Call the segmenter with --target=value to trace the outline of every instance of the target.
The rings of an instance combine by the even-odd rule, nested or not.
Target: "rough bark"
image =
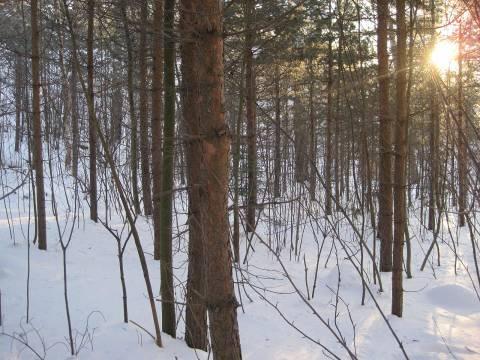
[[[192,84],[199,86],[197,92],[192,94],[192,107],[185,118],[186,124],[189,152],[193,149],[200,149],[201,164],[200,173],[193,173],[189,166],[190,180],[189,188],[198,187],[198,194],[204,207],[200,225],[203,229],[204,260],[206,279],[206,303],[209,316],[213,359],[242,359],[236,313],[236,302],[233,285],[227,211],[227,205],[229,134],[224,117],[223,36],[223,14],[222,3],[214,0],[182,0],[181,4],[184,39],[182,54],[184,74],[185,91],[187,95],[192,91]]]
[[[193,135],[200,133],[199,104],[200,92],[201,92],[198,75],[196,71],[196,58],[198,51],[198,45],[193,38],[189,38],[189,34],[193,31],[192,26],[195,19],[192,12],[196,7],[196,3],[183,0],[181,4],[183,10],[181,14],[181,29],[183,40],[181,47],[182,69],[182,90],[185,144],[187,164],[187,177],[189,201],[189,214],[188,218],[189,232],[189,252],[186,306],[186,331],[185,338],[189,347],[207,350],[207,324],[206,287],[205,240],[203,222],[205,211],[203,194],[204,184],[202,173],[202,147],[200,141],[194,141]]]

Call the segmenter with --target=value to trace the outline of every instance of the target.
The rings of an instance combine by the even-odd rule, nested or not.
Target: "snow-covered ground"
[[[340,241],[322,216],[313,215],[318,209],[312,208],[313,214],[302,217],[302,222],[275,227],[267,225],[267,217],[279,219],[279,215],[263,210],[258,232],[262,239],[254,238],[246,262],[233,271],[240,306],[238,312],[241,342],[244,359],[326,359],[330,350],[342,360],[349,357],[339,340],[361,359],[403,359],[404,355],[368,291],[362,306],[362,284],[358,273],[348,258]],[[410,233],[412,240],[412,279],[404,279],[404,315],[401,319],[390,315],[390,273],[381,274],[384,291],[380,293],[378,284],[373,284],[372,267],[364,251],[367,284],[410,359],[480,359],[480,302],[468,229],[457,230],[453,214],[442,225],[439,241],[441,266],[437,266],[437,250],[422,273],[419,268],[432,237],[417,222],[418,210],[411,210]],[[178,215],[174,247],[178,326],[178,340],[163,334],[164,347],[159,349],[148,334],[134,323],[123,324],[122,295],[115,238],[101,225],[89,221],[86,200],[81,196],[81,208],[67,252],[67,278],[69,303],[76,350],[80,359],[207,359],[209,354],[189,349],[184,342],[184,309],[182,305],[186,275],[185,215]],[[48,236],[48,251],[40,251],[26,240],[33,237],[33,221],[29,206],[33,200],[27,183],[15,193],[2,200],[0,206],[0,281],[2,321],[0,341],[0,359],[62,359],[69,358],[67,319],[65,309],[62,253],[56,219],[53,215],[51,190],[47,190]],[[153,332],[153,326],[142,273],[134,244],[131,239],[126,247],[124,258],[130,320]],[[54,194],[58,203],[60,232],[65,228],[64,241],[68,240],[73,215],[66,212],[68,199],[71,206],[74,202],[71,179],[60,172],[59,162],[54,162]],[[159,263],[153,260],[152,221],[142,217],[137,220],[155,294],[159,294]],[[360,256],[358,241],[346,220],[338,216],[335,225],[343,244],[358,267]],[[16,165],[21,163],[11,151],[6,151],[10,159],[1,171],[3,194],[17,186],[23,177]],[[124,225],[122,219],[112,212],[109,224],[120,231]],[[453,245],[446,225],[452,228],[458,259],[455,273]],[[185,194],[176,201],[177,209],[184,213]],[[290,242],[295,247],[298,232],[298,257],[290,253]],[[283,246],[284,236],[286,246],[276,256],[268,247],[275,251],[278,243]],[[372,247],[372,232],[365,231],[368,246]],[[247,240],[242,238],[242,259],[245,254]],[[29,274],[28,309],[29,315],[27,324],[27,278]],[[103,219],[105,213],[102,205],[99,214]]]

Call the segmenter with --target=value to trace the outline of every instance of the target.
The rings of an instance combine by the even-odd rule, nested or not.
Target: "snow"
[[[433,288],[427,292],[427,296],[433,305],[437,306],[451,313],[466,316],[471,315],[478,312],[478,300],[472,291],[458,284],[447,284],[449,285],[438,286]]]
[[[81,210],[67,254],[68,295],[77,355],[70,358],[64,298],[62,253],[50,195],[47,200],[48,226],[48,251],[39,251],[32,243],[29,250],[27,238],[33,234],[33,219],[28,207],[32,199],[27,185],[0,203],[0,282],[2,322],[0,341],[0,359],[36,359],[36,355],[21,342],[26,343],[43,357],[50,359],[207,359],[209,354],[188,348],[184,342],[184,309],[180,303],[177,308],[178,324],[178,340],[162,335],[164,348],[158,348],[148,334],[133,323],[123,324],[122,297],[116,243],[104,227],[89,220],[86,200],[81,196]],[[361,305],[362,284],[359,276],[330,226],[323,217],[317,215],[315,223],[307,220],[291,229],[267,224],[268,211],[264,209],[258,230],[260,238],[254,238],[247,263],[234,268],[233,275],[236,282],[237,298],[242,304],[238,309],[239,328],[244,359],[311,360],[329,358],[318,342],[343,359],[349,358],[335,335],[362,359],[404,359],[401,351],[371,297],[366,292],[365,305]],[[418,209],[411,209],[410,232],[412,239],[412,279],[404,279],[404,315],[401,319],[390,315],[391,289],[390,273],[381,274],[384,291],[380,293],[378,285],[373,284],[371,265],[365,252],[366,281],[381,309],[402,343],[410,359],[480,359],[480,304],[468,229],[461,229],[454,234],[459,259],[455,275],[452,246],[446,226],[442,226],[439,239],[441,266],[436,265],[436,250],[423,273],[419,268],[432,237],[417,221]],[[124,258],[130,320],[154,332],[142,273],[134,244],[131,240],[127,245]],[[186,260],[185,215],[181,213],[175,221],[174,254],[175,280],[177,301],[183,302],[187,265]],[[152,221],[141,216],[137,221],[155,294],[159,294],[160,282],[159,263],[153,259]],[[66,199],[73,203],[72,180],[55,170],[53,182],[59,209],[59,224],[69,229],[72,223],[66,211]],[[348,223],[338,214],[334,225],[357,265],[360,258],[358,242]],[[17,170],[5,167],[1,172],[2,188],[17,186],[20,176]],[[296,227],[299,231],[301,243],[297,258],[289,250],[291,235],[294,244]],[[27,256],[30,251],[29,322],[26,322],[27,284]],[[112,213],[109,223],[120,231],[123,226],[123,218]],[[313,291],[318,248],[322,248],[314,298],[309,300]],[[277,256],[266,246],[271,241],[273,251],[285,235],[287,244]],[[185,194],[179,194],[175,205],[179,211],[185,213]],[[25,161],[17,155],[7,151],[11,164]],[[372,247],[373,236],[368,227],[365,233],[367,244]],[[245,254],[247,239],[242,238],[242,259]],[[455,218],[449,217],[450,227],[455,228]],[[307,267],[308,292],[305,283],[305,263]],[[104,218],[105,211],[102,204],[99,213]],[[22,342],[13,340],[7,335],[19,337]],[[67,183],[64,191],[61,178]],[[157,301],[158,312],[161,317],[160,305]],[[319,208],[311,207],[314,214]]]

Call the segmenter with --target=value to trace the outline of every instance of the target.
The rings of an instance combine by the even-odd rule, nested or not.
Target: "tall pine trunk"
[[[127,7],[127,0],[122,0],[120,4],[120,9],[122,17],[125,38],[127,53],[127,78],[128,98],[130,117],[130,160],[131,180],[131,184],[133,199],[133,205],[136,213],[140,214],[140,207],[138,183],[138,147],[137,143],[138,139],[137,128],[138,126],[135,108],[134,89],[134,71],[133,42],[128,22]]]
[[[458,217],[458,222],[460,227],[465,226],[466,196],[467,190],[467,153],[466,140],[465,123],[463,115],[463,40],[462,27],[460,24],[459,29],[458,56],[458,142],[457,154],[458,160]]]
[[[77,94],[77,75],[75,69],[74,61],[74,57],[72,55],[71,65],[72,69],[71,76],[71,92],[70,90],[71,98],[71,107],[72,115],[71,113],[72,149],[72,174],[75,179],[78,175],[79,149],[79,119],[78,115]]]
[[[327,104],[325,144],[325,183],[326,187],[325,192],[325,215],[332,215],[332,164],[333,160],[332,137],[332,126],[333,104],[333,98],[332,94],[333,88],[333,53],[332,44],[333,40],[332,27],[332,0],[329,3],[329,23],[328,46],[327,59],[328,63],[327,68]]]
[[[98,222],[97,197],[97,141],[95,125],[91,115],[89,115],[89,163],[90,187],[90,217],[94,222]],[[94,98],[94,82],[93,78],[94,74],[93,44],[94,30],[94,9],[95,5],[94,0],[88,0],[88,14],[87,43],[87,83],[89,100],[93,104],[95,103]]]
[[[275,137],[274,160],[274,197],[280,197],[281,193],[280,183],[281,171],[281,159],[282,161],[281,152],[281,111],[280,88],[280,68],[278,64],[275,64],[275,79],[274,77],[275,85]]]
[[[317,168],[316,163],[317,153],[316,155],[317,148],[316,125],[316,117],[314,107],[314,94],[315,86],[313,66],[313,60],[309,58],[309,74],[310,78],[309,89],[309,140],[308,163],[307,164],[309,167],[309,189],[310,199],[313,200],[315,199],[316,186],[316,176]]]
[[[139,97],[140,113],[140,144],[141,162],[142,188],[144,211],[144,215],[152,215],[151,175],[150,177],[150,154],[149,133],[147,88],[147,33],[148,11],[148,0],[141,0],[141,19],[139,65],[140,89]]]
[[[435,76],[436,76],[436,71],[433,66],[430,82],[430,140],[430,168],[429,201],[428,230],[435,230],[435,220],[436,206],[438,202],[438,178],[439,174],[438,135],[439,120],[438,107],[436,96],[437,96]],[[435,30],[435,1],[431,0],[431,26],[432,30],[431,39],[431,48],[433,49],[436,43]]]
[[[163,107],[162,95],[163,89],[163,0],[156,0],[153,21],[153,61],[152,84],[152,145],[152,175],[153,205],[154,241],[154,260],[160,260],[161,214],[161,204],[160,200],[161,190],[162,166],[162,129]]]
[[[255,217],[257,197],[257,171],[256,126],[256,101],[255,78],[255,71],[253,53],[254,35],[253,24],[253,20],[255,9],[255,0],[245,0],[245,24],[246,22],[245,45],[246,83],[246,101],[247,123],[247,153],[248,171],[247,214],[247,231],[254,231],[255,223]]]
[[[403,252],[406,218],[406,205],[405,201],[406,177],[407,126],[407,102],[406,104],[407,66],[406,39],[407,38],[405,16],[405,0],[396,0],[397,43],[396,64],[396,98],[397,126],[395,136],[395,155],[394,176],[395,180],[394,189],[394,227],[393,250],[392,285],[392,314],[401,317],[403,312]]]
[[[206,291],[206,271],[205,258],[206,244],[203,224],[206,211],[204,198],[205,194],[205,177],[202,171],[203,167],[202,145],[200,141],[195,141],[194,136],[200,133],[201,119],[199,119],[199,98],[202,91],[196,69],[197,65],[198,44],[188,37],[194,30],[193,25],[195,18],[193,12],[198,4],[183,0],[181,3],[183,11],[181,15],[181,22],[182,44],[181,48],[182,70],[182,90],[185,144],[187,163],[187,177],[189,202],[188,221],[189,229],[188,270],[186,305],[186,329],[185,338],[189,347],[207,350],[207,314]]]
[[[39,53],[39,47],[38,4],[37,0],[31,0],[31,27],[32,35],[31,39],[32,43],[32,71],[33,119],[33,158],[35,171],[36,193],[36,200],[37,232],[39,249],[43,250],[47,250],[46,222],[45,205],[45,199],[42,145],[42,130],[40,108],[40,90]]]
[[[186,96],[191,96],[189,103],[193,105],[185,115],[188,146],[190,155],[194,150],[200,150],[200,168],[189,169],[189,187],[198,187],[198,193],[201,203],[201,226],[204,232],[201,241],[205,247],[204,260],[206,280],[206,305],[208,310],[213,358],[219,360],[241,359],[241,352],[236,311],[236,302],[233,285],[227,210],[228,169],[230,140],[227,126],[224,117],[223,14],[222,3],[215,0],[182,0],[181,5],[184,42],[182,52],[182,63]],[[201,172],[191,172],[198,169]]]
[[[234,261],[239,264],[240,258],[240,210],[239,206],[240,194],[240,149],[243,118],[244,98],[244,82],[245,62],[242,62],[240,77],[239,102],[237,116],[235,124],[235,139],[233,149],[233,173],[232,175],[234,183],[233,218],[233,239],[232,239],[234,254]],[[277,191],[277,185],[278,187],[278,197],[280,194],[280,189],[279,191],[280,183],[279,174],[276,173],[277,168],[275,168],[275,179],[274,192]],[[276,151],[278,145],[278,152],[280,152],[280,141],[278,137],[275,147]],[[277,158],[275,158],[275,167],[278,165],[278,172],[280,172],[280,163],[277,164]],[[277,122],[276,127],[279,135],[280,126]]]
[[[392,120],[389,109],[389,97],[388,42],[388,19],[389,17],[388,0],[377,0],[378,17],[377,38],[378,72],[379,84],[379,147],[380,151],[379,158],[379,182],[378,201],[379,205],[378,236],[380,240],[380,271],[392,271],[392,240],[393,231],[392,216],[393,215],[392,202]]]
[[[15,127],[15,152],[20,152],[20,145],[22,138],[22,123],[21,119],[22,115],[22,100],[23,78],[23,65],[22,60],[20,54],[16,54],[15,59],[15,112],[16,116]]]
[[[164,102],[164,121],[163,138],[164,142],[163,155],[161,203],[160,255],[162,311],[162,330],[175,338],[176,335],[175,308],[174,299],[172,257],[172,215],[174,167],[175,102],[175,61],[174,22],[175,0],[165,0],[164,17],[164,79],[165,83]]]

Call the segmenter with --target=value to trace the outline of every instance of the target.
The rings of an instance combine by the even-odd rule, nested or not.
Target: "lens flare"
[[[448,40],[437,42],[435,46],[430,54],[430,63],[436,67],[439,71],[446,72],[454,66],[457,58],[458,51],[458,47],[456,43]]]

